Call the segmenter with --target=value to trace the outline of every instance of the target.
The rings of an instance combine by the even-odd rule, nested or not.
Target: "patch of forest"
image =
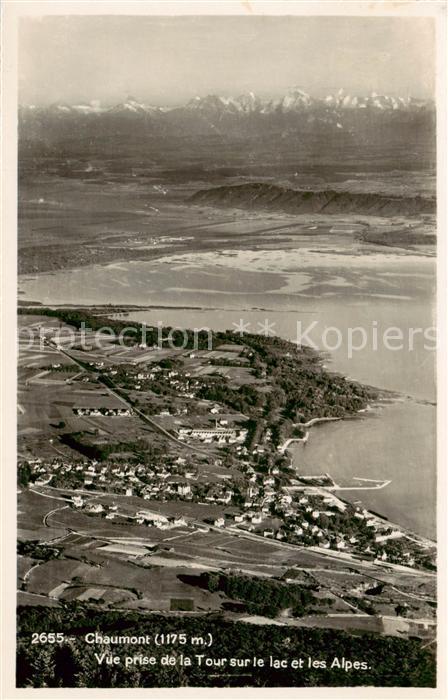
[[[363,686],[394,687],[435,687],[436,671],[434,651],[415,638],[410,640],[366,634],[353,635],[340,631],[320,629],[283,627],[272,625],[255,626],[245,623],[229,621],[218,615],[178,617],[129,611],[104,611],[84,604],[70,603],[59,608],[19,607],[18,618],[16,683],[19,688],[85,687],[90,688],[138,688],[190,686],[197,687],[350,687]],[[152,640],[156,634],[185,633],[187,642],[183,645],[94,645],[85,643],[84,634],[95,631],[111,635],[151,635]],[[194,663],[189,667],[179,664],[180,653],[195,659],[195,655],[203,654],[210,658],[264,658],[267,662],[264,667],[243,669],[228,666],[212,670]],[[94,654],[109,652],[122,656],[149,655],[160,658],[168,654],[176,658],[176,665],[132,666],[98,664]],[[326,668],[287,668],[269,668],[269,656],[281,659],[313,658],[326,661]],[[67,637],[62,644],[31,644],[32,634],[50,631],[63,632]],[[330,666],[334,658],[364,661],[368,669],[348,671]],[[209,648],[191,643],[191,637],[206,637],[210,634],[214,643]]]

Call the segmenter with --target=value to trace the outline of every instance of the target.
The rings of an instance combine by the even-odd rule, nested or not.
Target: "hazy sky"
[[[271,17],[207,17],[55,16],[36,19],[23,19],[20,27],[19,72],[20,102],[39,104],[58,102],[88,102],[95,99],[107,104],[121,101],[130,95],[140,100],[157,105],[180,104],[195,96],[208,94],[237,95],[251,90],[263,97],[278,96],[294,85],[318,96],[343,86],[350,93],[366,94],[370,92],[413,95],[419,97],[433,96],[434,86],[434,45],[432,20],[423,18]]]

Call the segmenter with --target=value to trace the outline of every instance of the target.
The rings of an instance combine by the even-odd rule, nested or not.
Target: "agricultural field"
[[[78,560],[73,560],[72,559],[53,559],[47,562],[43,562],[33,569],[27,580],[27,589],[33,592],[49,596],[57,599],[62,591],[61,586],[63,587],[71,581],[75,579],[89,579],[91,571],[95,568]]]
[[[229,528],[224,531],[206,524],[223,511],[222,507],[185,502],[162,502],[123,496],[101,495],[80,491],[89,506],[102,506],[102,514],[93,514],[74,508],[71,502],[73,491],[44,487],[19,493],[19,511],[26,512],[34,529],[27,533],[29,553],[21,557],[18,572],[20,595],[25,606],[44,599],[53,604],[75,601],[112,608],[183,613],[222,611],[232,619],[246,615],[244,604],[227,596],[222,590],[211,591],[197,583],[205,572],[220,572],[268,581],[286,582],[314,591],[313,609],[318,609],[319,614],[292,619],[287,609],[277,618],[282,624],[303,625],[314,624],[327,628],[366,630],[395,635],[401,632],[390,623],[386,632],[382,618],[397,617],[397,606],[409,619],[405,626],[409,632],[412,618],[424,615],[430,621],[434,616],[434,608],[429,602],[429,589],[421,589],[418,600],[413,601],[415,583],[410,576],[409,590],[396,588],[393,574],[383,574],[377,567],[364,565],[364,572],[353,570],[353,563],[339,558],[336,570],[332,558],[315,551],[286,545]],[[136,514],[144,511],[165,518],[183,517],[186,524],[166,529],[136,523]],[[106,512],[114,516],[110,520],[103,517]],[[417,630],[418,635],[428,633]]]
[[[18,590],[17,593],[17,605],[20,606],[37,606],[35,605],[46,607],[61,607],[58,601],[54,599],[51,599],[46,596]]]
[[[25,540],[50,540],[65,533],[64,529],[47,525],[45,521],[46,515],[54,509],[61,506],[61,501],[50,496],[45,496],[39,495],[30,490],[20,490],[18,494],[17,527],[18,538]]]

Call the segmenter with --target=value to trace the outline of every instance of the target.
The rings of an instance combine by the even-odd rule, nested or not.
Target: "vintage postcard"
[[[445,179],[446,136],[445,3],[161,2],[88,2],[5,2],[3,13],[3,356],[4,636],[5,698],[136,697],[151,697],[161,689],[254,696],[258,692],[325,697],[442,697],[445,684],[445,611],[439,576],[445,557],[446,480],[441,465],[446,454],[439,396],[446,396],[444,356],[446,260]]]

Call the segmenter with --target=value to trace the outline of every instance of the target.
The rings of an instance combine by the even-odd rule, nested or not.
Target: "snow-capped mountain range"
[[[233,114],[251,114],[255,113],[268,114],[281,112],[285,113],[323,108],[337,108],[343,110],[363,109],[380,110],[411,110],[430,109],[434,107],[433,101],[400,96],[382,95],[373,92],[366,96],[362,96],[347,94],[342,88],[335,93],[322,98],[314,98],[300,88],[293,88],[281,98],[270,100],[263,100],[252,92],[235,97],[225,97],[212,94],[202,97],[198,96],[192,99],[183,107],[161,107],[145,104],[130,96],[123,102],[113,106],[104,106],[97,100],[82,104],[53,104],[47,107],[37,107],[33,105],[25,105],[20,108],[28,112],[41,112],[50,111],[54,113],[67,114],[99,115],[107,113],[128,113],[155,116],[182,109],[192,112],[205,113],[209,112]]]
[[[268,140],[283,147],[289,142],[318,139],[337,140],[349,139],[361,143],[415,143],[423,137],[430,140],[435,132],[435,107],[433,101],[371,93],[366,96],[349,95],[343,89],[323,97],[313,97],[297,86],[278,99],[263,99],[251,92],[237,97],[210,95],[192,98],[183,106],[163,107],[146,104],[132,97],[114,106],[104,106],[97,99],[85,104],[55,104],[45,107],[31,105],[19,107],[19,133],[21,138],[50,145],[70,139],[95,141],[119,138],[124,141],[155,138],[160,142],[177,139],[197,143],[199,139],[218,138],[223,142],[264,142]]]

